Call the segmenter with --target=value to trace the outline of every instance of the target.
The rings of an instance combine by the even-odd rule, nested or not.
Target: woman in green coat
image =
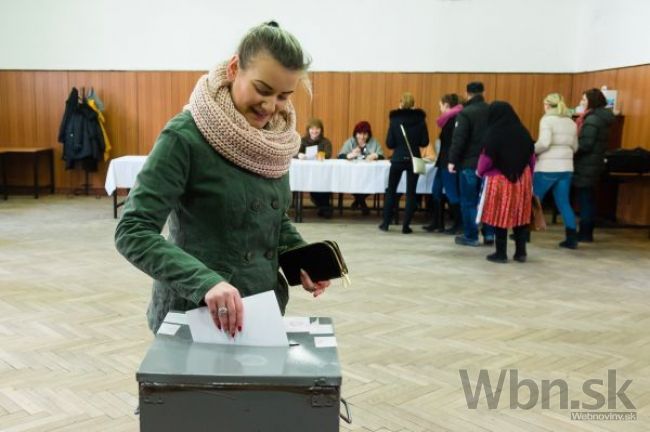
[[[612,111],[605,108],[607,102],[601,90],[594,88],[584,92],[580,103],[584,110],[576,122],[578,127],[578,149],[574,156],[574,166],[573,185],[576,189],[580,208],[578,240],[582,242],[593,242],[593,236],[596,205],[595,188],[605,168],[605,159],[604,154],[607,149],[611,125],[615,119]]]
[[[236,55],[199,79],[186,107],[165,126],[130,193],[115,235],[117,249],[132,263],[154,279],[152,297],[147,313],[149,326],[155,333],[169,310],[189,310],[205,304],[209,308],[216,326],[232,336],[242,329],[244,309],[240,298],[273,289],[283,313],[288,300],[288,285],[278,270],[278,254],[285,250],[305,243],[290,222],[287,213],[291,200],[288,179],[290,162],[300,146],[300,137],[296,130],[295,112],[289,98],[305,75],[308,65],[298,40],[273,22],[254,27],[242,40]],[[317,297],[330,285],[329,281],[312,282],[307,273],[302,274],[303,287]],[[166,240],[160,233],[168,220],[169,235]]]

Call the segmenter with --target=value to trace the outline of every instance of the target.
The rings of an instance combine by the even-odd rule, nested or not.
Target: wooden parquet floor
[[[414,431],[650,431],[650,244],[645,230],[597,230],[597,242],[572,251],[558,249],[562,228],[554,225],[547,233],[534,233],[527,264],[492,265],[483,258],[491,249],[454,246],[452,237],[417,232],[406,236],[393,226],[388,234],[378,231],[376,215],[364,219],[356,215],[324,222],[308,216],[299,228],[307,240],[338,240],[351,269],[352,287],[345,290],[338,281],[324,296],[316,300],[295,289],[287,314],[332,316],[335,321],[344,380],[342,392],[352,406],[353,425],[341,424],[341,431],[405,432]],[[150,279],[122,259],[113,247],[114,222],[109,198],[49,196],[38,199],[11,196],[7,202],[0,201],[0,432],[138,431],[135,371],[152,339],[144,315],[150,292]],[[520,380],[565,380],[570,398],[593,404],[594,400],[581,391],[583,382],[592,378],[607,381],[608,368],[616,370],[618,390],[626,379],[633,380],[624,393],[635,406],[637,421],[571,421],[571,409],[561,409],[557,387],[550,391],[550,408],[543,408],[541,400],[530,409],[511,409],[507,377],[498,406],[490,410],[483,392],[475,409],[468,408],[459,370],[466,369],[474,386],[480,370],[488,370],[494,388],[501,369],[516,369]],[[530,400],[524,387],[518,392],[520,404]],[[617,411],[627,411],[618,399]],[[592,388],[607,394],[603,386]]]

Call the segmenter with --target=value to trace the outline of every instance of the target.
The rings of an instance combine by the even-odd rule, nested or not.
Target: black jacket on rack
[[[102,160],[105,146],[101,128],[95,111],[87,104],[85,99],[80,102],[78,89],[73,88],[67,100],[64,115],[59,130],[58,141],[63,144],[63,157],[66,169],[73,169],[76,163],[80,162],[84,170],[93,172],[97,170],[98,161]]]

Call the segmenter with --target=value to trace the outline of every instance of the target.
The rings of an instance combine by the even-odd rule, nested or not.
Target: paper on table
[[[285,346],[289,345],[283,321],[275,295],[272,290],[259,294],[243,298],[244,316],[242,332],[237,332],[234,339],[222,331],[216,328],[209,311],[207,307],[198,308],[186,312],[193,340],[196,342],[218,344],[257,346]]]
[[[318,146],[317,145],[313,145],[305,148],[305,158],[308,159],[316,159],[317,154],[318,150]]]
[[[180,327],[180,325],[163,322],[159,328],[157,332],[157,334],[162,334],[167,335],[174,336]]]
[[[312,334],[333,334],[333,326],[330,324],[320,324],[317,322],[315,322],[310,325],[309,329],[309,333]]]
[[[283,319],[286,332],[289,333],[304,333],[309,332],[310,328],[310,321],[309,317],[289,317],[285,316]]]
[[[169,311],[171,312],[168,312],[163,321],[166,323],[181,324],[187,324],[187,318],[185,313],[183,312],[175,312]]]
[[[335,347],[337,346],[336,337],[334,336],[329,336],[325,337],[315,337],[314,339],[315,347],[318,348],[324,348]]]

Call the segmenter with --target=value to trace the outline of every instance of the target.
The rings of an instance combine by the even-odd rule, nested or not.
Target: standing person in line
[[[457,94],[445,94],[439,102],[441,114],[436,121],[441,130],[439,137],[440,141],[440,148],[436,163],[436,169],[432,190],[433,218],[430,224],[422,227],[429,232],[437,231],[449,234],[458,234],[462,227],[462,218],[459,201],[458,175],[449,171],[448,167],[449,157],[449,150],[451,146],[456,117],[463,107]],[[444,223],[443,194],[443,188],[449,204],[453,220],[453,225],[445,231]]]
[[[604,154],[608,146],[610,129],[614,119],[613,113],[604,107],[608,104],[602,91],[595,87],[584,92],[580,103],[584,110],[577,120],[578,136],[578,149],[574,157],[574,170],[573,185],[576,189],[580,210],[579,214],[580,218],[578,237],[579,242],[593,242],[593,236],[596,207],[595,187],[605,169]]]
[[[422,109],[414,108],[415,104],[413,95],[409,92],[405,92],[400,99],[399,109],[391,111],[389,115],[389,127],[386,142],[388,148],[393,149],[387,189],[383,212],[383,220],[378,229],[387,232],[393,216],[397,187],[404,171],[406,174],[406,206],[402,229],[402,233],[407,234],[412,233],[410,223],[417,207],[416,194],[417,179],[419,175],[413,172],[411,151],[414,157],[420,157],[420,148],[429,145],[429,138],[426,120],[426,114]],[[407,136],[409,143],[407,143],[403,135],[402,126]],[[410,144],[410,151],[406,146]]]
[[[324,137],[324,129],[322,121],[314,117],[307,122],[306,133],[302,138],[298,158],[301,159],[306,159],[306,147],[317,146],[317,157],[325,159],[329,159],[332,154],[332,146],[330,140]],[[317,215],[330,220],[334,212],[330,203],[331,199],[331,192],[310,192],[311,201],[318,207]]]
[[[464,233],[455,238],[456,244],[467,246],[479,246],[478,227],[476,220],[481,184],[476,172],[479,156],[482,150],[482,140],[487,127],[488,105],[483,97],[484,87],[481,82],[470,82],[467,86],[467,101],[463,109],[456,117],[456,122],[449,154],[448,170],[452,173],[459,172],[460,202],[464,229]],[[483,226],[484,244],[492,244],[494,240],[494,230],[489,226]]]
[[[372,135],[371,125],[366,121],[361,121],[354,126],[352,137],[346,140],[339,153],[338,157],[339,159],[372,161],[384,159],[383,151],[381,145]],[[365,201],[369,194],[353,194],[354,200],[351,206],[353,210],[360,209],[364,216],[369,214],[370,210]]]
[[[278,271],[278,256],[282,251],[305,243],[286,214],[291,202],[288,175],[291,159],[298,152],[301,136],[295,131],[296,115],[289,98],[305,75],[309,63],[297,39],[274,22],[253,27],[242,39],[236,54],[199,79],[186,107],[167,124],[158,138],[129,196],[115,234],[117,249],[135,266],[154,278],[152,297],[147,314],[150,329],[156,332],[169,310],[186,311],[206,304],[217,328],[233,337],[242,330],[244,311],[241,297],[273,290],[283,313],[289,297],[287,282]],[[313,282],[304,271],[301,278],[304,289],[318,296],[330,285],[329,281]],[[169,220],[169,236],[166,240],[160,232]]]
[[[535,151],[537,159],[533,180],[533,187],[534,193],[542,202],[548,191],[552,191],[555,203],[561,214],[565,228],[565,239],[558,246],[570,249],[577,249],[576,218],[570,203],[570,192],[573,169],[573,156],[577,149],[577,134],[576,125],[571,119],[563,98],[559,93],[550,93],[543,100],[545,115],[540,119],[539,138],[535,145]]]
[[[484,151],[480,156],[477,169],[478,176],[486,179],[482,199],[481,221],[495,227],[495,238],[496,252],[485,257],[490,261],[497,263],[507,263],[507,232],[510,227],[514,232],[516,250],[513,259],[519,262],[525,262],[527,258],[526,239],[531,216],[532,186],[532,175],[535,165],[534,143],[528,131],[523,125],[510,104],[506,102],[496,101],[489,106],[488,127],[483,139]]]

